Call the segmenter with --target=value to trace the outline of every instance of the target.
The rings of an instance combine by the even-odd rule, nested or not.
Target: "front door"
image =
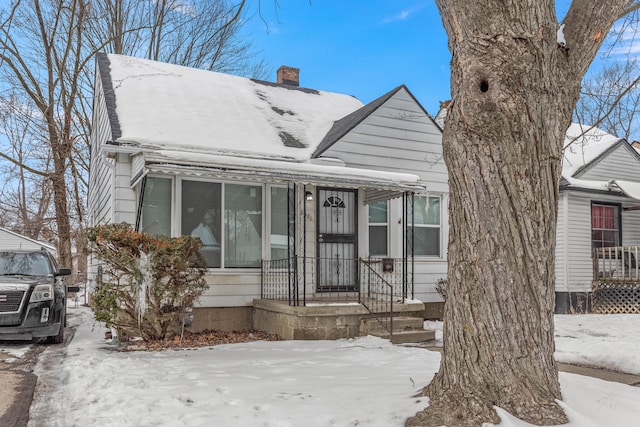
[[[317,225],[318,245],[318,292],[337,291],[353,291],[357,289],[357,194],[355,190],[319,188],[317,197],[318,203],[317,207],[318,217]]]

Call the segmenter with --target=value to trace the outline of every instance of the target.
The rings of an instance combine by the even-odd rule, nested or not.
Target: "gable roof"
[[[566,135],[563,155],[562,176],[560,182],[561,188],[571,188],[590,191],[611,193],[616,192],[635,200],[640,200],[640,173],[637,181],[631,181],[624,179],[614,179],[618,172],[612,169],[608,179],[585,179],[585,175],[606,159],[613,153],[620,149],[624,150],[640,164],[640,154],[623,138],[619,138],[594,127],[574,123],[568,129]]]
[[[55,255],[56,253],[56,248],[49,244],[35,240],[23,235],[2,227],[0,227],[0,246],[4,249],[36,249],[43,248]],[[24,243],[27,246],[23,246]]]
[[[102,82],[114,140],[110,143],[150,150],[167,149],[256,158],[273,158],[283,160],[303,161],[308,160],[335,122],[362,107],[362,103],[352,96],[260,81],[219,73],[114,54],[97,54],[97,65]]]
[[[420,108],[427,117],[437,124],[416,99],[404,84],[399,86],[350,114],[335,122],[331,129],[326,135],[311,157],[316,158],[320,156],[342,138],[382,106],[401,90],[405,90],[413,100]]]
[[[562,174],[564,178],[569,179],[573,177],[578,178],[588,169],[599,162],[622,143],[626,144],[626,140],[617,137],[607,133],[598,128],[580,124],[572,123],[566,131],[565,138],[563,156]]]
[[[366,105],[337,121],[333,125],[331,129],[325,136],[311,157],[315,158],[319,156],[366,118],[400,90],[405,85],[402,85],[397,87]]]
[[[99,54],[97,61],[97,78],[101,79],[114,141],[103,141],[103,151],[129,153],[135,157],[131,170],[131,186],[136,185],[148,172],[271,182],[295,182],[384,189],[389,197],[398,197],[402,191],[424,191],[425,185],[417,175],[349,167],[342,164],[325,162],[311,157],[338,121],[343,124],[360,120],[404,86],[399,87],[354,115],[363,107],[361,102],[351,96],[255,80],[119,55]]]

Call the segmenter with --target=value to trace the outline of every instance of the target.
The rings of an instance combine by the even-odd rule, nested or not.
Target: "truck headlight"
[[[30,302],[35,302],[48,301],[53,300],[54,294],[53,289],[53,285],[49,284],[43,284],[39,285],[36,285],[32,293],[30,298]]]

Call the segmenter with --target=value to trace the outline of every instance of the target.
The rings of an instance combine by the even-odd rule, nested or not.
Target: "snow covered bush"
[[[203,243],[190,236],[172,238],[136,232],[126,223],[97,226],[88,230],[88,251],[101,260],[103,266],[91,304],[97,320],[102,321],[115,328],[121,336],[140,337],[144,340],[169,339],[179,334],[195,302],[207,288],[205,279],[206,263],[199,251]]]

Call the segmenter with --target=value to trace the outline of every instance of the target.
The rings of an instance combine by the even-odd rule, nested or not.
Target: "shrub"
[[[436,283],[436,290],[438,294],[442,296],[442,298],[446,300],[446,299],[448,280],[444,278],[439,278]]]
[[[116,328],[121,336],[139,336],[144,340],[169,339],[180,333],[185,318],[191,312],[195,302],[207,288],[205,279],[206,263],[199,251],[203,243],[189,236],[175,238],[152,236],[134,231],[130,225],[123,223],[98,226],[90,229],[87,234],[89,252],[101,260],[103,264],[103,272],[98,279],[97,288],[92,298],[92,305],[96,319]]]

